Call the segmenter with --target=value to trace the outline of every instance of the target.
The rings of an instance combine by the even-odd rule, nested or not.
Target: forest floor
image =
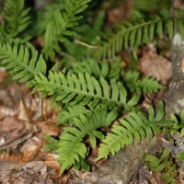
[[[62,175],[60,177],[59,172],[60,166],[57,162],[57,155],[43,149],[43,146],[47,144],[47,143],[43,136],[49,135],[57,139],[62,131],[62,126],[57,127],[56,125],[58,112],[54,107],[50,107],[50,98],[40,99],[39,97],[39,93],[32,94],[30,89],[27,89],[22,85],[15,83],[7,73],[4,68],[0,68],[0,183],[7,184],[27,184],[31,183],[40,184],[51,184],[55,183],[64,184],[84,184],[83,179],[84,171],[78,171],[72,168]],[[137,52],[139,57],[138,64],[138,69],[142,72],[143,76],[150,76],[155,78],[158,80],[169,89],[172,77],[171,62],[171,54],[170,50],[165,50],[161,55],[154,45],[150,43],[140,48]],[[107,13],[107,27],[119,22],[125,18],[129,19],[131,15],[123,13],[125,9],[124,5],[122,7],[110,9]],[[145,96],[145,100],[141,103],[142,107],[146,108],[150,105],[155,104],[164,97],[166,90],[162,90],[157,93]],[[95,160],[98,147],[92,151],[88,161],[93,164],[92,171],[94,171],[109,160],[104,159],[96,163]],[[152,184],[165,184],[161,179],[161,172],[153,175],[149,175],[149,178],[145,179],[143,184],[149,183]],[[122,64],[126,67],[131,63],[127,52],[123,51],[119,53],[122,59]],[[137,178],[132,178],[131,184],[141,183]],[[147,171],[143,172],[136,171],[141,175],[139,177],[145,177]],[[131,9],[131,5],[127,3],[126,10],[127,11]],[[160,42],[163,44],[164,40]]]

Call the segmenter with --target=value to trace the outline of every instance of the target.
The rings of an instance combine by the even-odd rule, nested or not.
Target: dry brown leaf
[[[13,170],[17,170],[24,166],[26,164],[19,161],[0,161],[0,167],[1,165],[0,169],[0,174],[3,174],[1,172],[5,172]]]
[[[2,82],[7,75],[6,71],[4,67],[0,67],[0,84]]]
[[[1,154],[0,157],[0,161],[11,161],[9,162],[21,161],[22,157],[22,154],[16,155],[11,155],[7,153],[3,153],[5,154]]]
[[[6,140],[11,138],[15,136],[19,136],[20,134],[20,132],[24,131],[22,130],[26,131],[25,127],[24,126],[24,122],[20,120],[15,117],[10,116],[6,116],[1,122],[0,120],[0,136],[4,137],[5,139]]]
[[[9,94],[8,90],[1,89],[0,92],[0,99],[1,105],[9,107],[13,107],[15,104],[12,98],[10,92]]]
[[[152,175],[154,176],[149,179],[149,180],[151,184],[167,184],[162,180],[161,176],[162,178],[162,174],[160,173],[156,173]]]
[[[32,138],[27,140],[21,149],[21,151],[23,154],[23,156],[22,161],[24,162],[28,162],[32,160],[33,160],[33,159],[37,154],[40,150],[42,145],[42,140],[35,136],[33,137]]]
[[[4,142],[5,143],[0,146],[0,150],[9,149],[7,148],[17,147],[17,145],[18,145],[31,137],[32,137],[33,133],[26,133],[28,132],[24,133],[21,135],[15,136],[17,137],[12,137]]]
[[[150,76],[155,78],[159,81],[164,85],[167,85],[171,79],[172,78],[172,74],[171,63],[170,61],[163,57],[158,55],[156,52],[155,48],[150,44],[149,47],[149,51],[144,54],[142,58],[140,58],[140,65],[139,63],[140,70],[144,75],[145,76]]]
[[[48,154],[45,161],[44,162],[45,166],[46,164],[47,166],[52,168],[56,170],[60,170],[60,166],[58,162],[57,161],[58,156],[54,154]]]
[[[41,134],[44,135],[54,136],[58,136],[59,132],[60,132],[61,128],[56,126],[56,122],[52,120],[48,120],[45,122],[40,122],[36,123],[36,126],[41,130]]]

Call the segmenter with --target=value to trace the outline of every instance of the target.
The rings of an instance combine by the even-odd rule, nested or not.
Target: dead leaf
[[[0,122],[0,136],[4,137],[5,139],[6,140],[7,140],[15,136],[20,136],[20,132],[24,131],[23,130],[27,131],[26,130],[24,127],[24,122],[20,120],[19,120],[15,117],[11,116],[7,116],[1,121]]]
[[[4,142],[5,143],[0,146],[0,150],[9,149],[7,148],[18,147],[16,146],[28,139],[34,134],[32,133],[27,133],[27,132],[23,134],[15,137],[12,137]]]
[[[61,128],[56,126],[56,121],[54,121],[50,119],[51,120],[43,121],[45,122],[40,122],[36,123],[36,126],[41,130],[41,134],[44,135],[54,136],[58,136],[59,132],[60,132]]]
[[[24,162],[28,162],[32,160],[33,160],[33,159],[37,154],[39,152],[42,145],[42,140],[35,136],[33,137],[32,138],[27,140],[21,149],[21,151],[23,154],[23,156],[22,161]]]
[[[169,83],[172,77],[172,73],[171,62],[167,59],[162,56],[159,56],[156,52],[155,48],[150,43],[149,47],[149,51],[145,53],[144,53],[142,58],[140,58],[140,64],[139,62],[140,71],[145,75],[143,76],[148,76],[153,77],[159,81],[162,83],[160,84],[166,85]]]
[[[17,161],[20,162],[22,158],[22,154],[16,155],[11,155],[7,153],[3,153],[5,154],[1,154],[0,157],[0,161],[8,161],[13,162]]]
[[[60,166],[58,162],[57,161],[58,156],[54,154],[48,154],[45,161],[44,162],[45,166],[46,164],[47,166],[52,168],[56,170],[60,170]]]
[[[0,84],[2,82],[7,75],[6,71],[4,67],[0,67]]]

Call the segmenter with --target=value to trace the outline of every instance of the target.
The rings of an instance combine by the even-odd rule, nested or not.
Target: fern
[[[112,132],[107,134],[106,138],[103,141],[99,150],[99,155],[97,159],[106,158],[110,153],[113,155],[123,147],[126,146],[133,144],[134,138],[139,142],[144,138],[148,136],[149,137],[153,137],[157,132],[158,134],[161,130],[160,126],[170,126],[172,125],[172,121],[167,121],[163,120],[164,116],[163,104],[164,103],[160,102],[158,107],[158,111],[156,115],[152,107],[149,108],[149,116],[144,113],[140,111],[138,113],[132,112],[130,112],[128,116],[125,117],[125,119],[120,119],[119,121],[120,125],[114,125],[112,128]]]
[[[33,23],[32,21],[32,25],[29,31],[29,33],[32,37],[41,36],[45,33],[46,28],[49,23],[53,21],[54,17],[54,13],[56,10],[63,11],[64,11],[64,3],[58,2],[59,3],[54,2],[51,4],[45,5],[43,10],[36,11],[35,14],[36,12],[36,17],[34,21]]]
[[[113,108],[116,104],[118,107],[129,106],[131,107],[138,103],[139,97],[135,94],[127,103],[127,91],[120,82],[116,82],[112,80],[109,85],[105,79],[102,76],[98,82],[92,75],[91,77],[88,73],[84,74],[78,73],[78,75],[73,74],[69,72],[67,75],[61,72],[58,73],[50,71],[48,78],[44,75],[40,73],[40,74],[35,76],[34,82],[35,86],[32,92],[38,91],[42,91],[42,96],[51,95],[52,101],[56,102],[60,104],[68,104],[71,106],[79,104],[82,106],[86,105],[93,110],[99,103],[106,104],[109,108]]]
[[[169,150],[166,149],[165,148],[159,158],[150,154],[145,154],[143,157],[143,158],[146,162],[146,166],[150,169],[155,173],[159,172],[163,172],[163,175],[160,177],[168,184],[176,184],[177,182],[177,174],[176,170],[177,168],[175,164],[174,164],[170,155],[170,154]]]
[[[77,25],[80,18],[81,20],[82,16],[77,15],[87,8],[87,3],[88,3],[92,0],[66,0],[65,3],[65,12],[61,13],[59,9],[56,9],[55,13],[54,11],[54,17],[52,21],[47,25],[46,32],[44,37],[45,45],[43,50],[44,56],[45,54],[46,58],[51,57],[49,58],[54,59],[55,53],[60,51],[59,42],[69,43],[69,41],[66,36],[71,36],[75,35],[75,32],[70,30],[69,29]]]
[[[64,109],[62,109],[58,115],[58,120],[57,125],[63,124],[70,123],[72,124],[74,120],[74,118],[78,118],[79,116],[87,114],[91,114],[93,112],[91,111],[88,109],[87,109],[83,106],[77,105],[73,105],[75,106],[68,106],[66,110]]]
[[[89,153],[88,146],[82,141],[87,140],[92,147],[96,147],[97,141],[103,141],[99,150],[99,154],[98,159],[108,156],[110,153],[114,155],[121,147],[127,146],[132,144],[135,138],[138,142],[147,136],[151,137],[162,130],[162,126],[169,127],[172,125],[172,121],[164,121],[163,103],[160,103],[156,113],[151,106],[148,115],[140,111],[137,106],[140,96],[139,92],[147,92],[156,91],[162,87],[159,83],[150,78],[145,78],[141,80],[139,74],[135,72],[130,72],[126,74],[125,81],[121,82],[120,69],[120,62],[114,63],[108,62],[99,63],[93,57],[93,53],[88,48],[82,45],[92,44],[101,39],[101,27],[103,22],[104,14],[100,15],[97,24],[94,24],[92,32],[87,33],[80,43],[81,50],[81,55],[77,58],[78,45],[74,45],[74,51],[68,49],[71,43],[69,39],[78,33],[77,39],[82,37],[85,30],[80,34],[81,27],[76,27],[82,17],[79,14],[83,12],[91,0],[65,0],[63,13],[63,6],[59,7],[51,14],[49,9],[44,16],[48,15],[53,18],[46,27],[46,31],[44,37],[44,47],[41,55],[27,40],[20,37],[22,32],[26,30],[30,20],[28,14],[30,9],[24,9],[24,0],[19,0],[15,1],[11,0],[6,0],[3,12],[5,20],[0,27],[0,57],[1,61],[5,67],[13,76],[13,78],[19,82],[27,82],[26,86],[33,87],[33,92],[40,91],[42,97],[47,96],[51,96],[51,103],[55,103],[62,106],[62,111],[59,113],[57,125],[66,124],[58,141],[48,137],[46,138],[52,143],[46,147],[59,155],[59,162],[62,166],[61,173],[72,166],[88,168],[86,160]],[[161,38],[163,34],[163,24],[166,23],[170,37],[173,35],[173,19],[163,19],[157,16],[147,23],[144,19],[139,22],[126,22],[120,28],[117,35],[114,34],[109,43],[105,43],[98,51],[100,57],[112,56],[124,46],[126,48],[130,46],[135,49],[139,44],[153,39],[154,35],[158,34]],[[46,73],[46,60],[43,58],[54,60],[56,53],[60,52],[61,48],[73,57],[78,59],[83,61],[74,65],[73,63],[71,68],[64,68],[62,71],[56,72],[58,68],[56,64]],[[124,119],[119,119],[119,125],[114,125],[111,133],[107,133],[105,138],[104,133],[100,128],[105,127],[110,127],[113,120],[116,120],[119,111],[130,112]],[[183,30],[182,20],[177,18],[179,25],[179,30]],[[39,29],[41,34],[45,27],[44,23]],[[173,132],[179,129],[174,125]],[[95,29],[96,33],[92,34]],[[15,39],[19,39],[18,43]],[[129,94],[129,91],[134,92]],[[23,44],[19,43],[26,42]]]
[[[3,59],[2,63],[10,73],[14,76],[13,79],[15,79],[19,81],[19,82],[23,82],[27,81],[27,86],[31,86],[35,75],[41,73],[45,74],[46,72],[46,65],[42,55],[39,55],[37,51],[29,44],[25,45],[21,45],[9,43],[8,42],[6,43],[0,43],[0,59]]]
[[[28,14],[30,10],[29,8],[25,9],[24,8],[24,0],[15,0],[17,1],[11,0],[6,0],[4,6],[2,14],[4,18],[7,22],[4,27],[4,32],[3,30],[4,36],[5,34],[8,39],[11,38],[13,38],[19,35],[19,33],[20,33],[25,30],[30,23],[30,18]],[[1,26],[3,26],[2,23]]]
[[[156,35],[157,35],[161,38],[163,37],[164,27],[167,27],[167,29],[170,39],[173,37],[174,29],[173,18],[163,18],[157,15],[156,15],[149,19],[151,20],[146,21],[143,19],[131,21],[125,21],[124,20],[123,25],[118,25],[117,28],[116,33],[109,35],[108,39],[105,41],[101,43],[100,48],[96,53],[97,58],[106,58],[106,55],[109,59],[110,58],[114,57],[115,54],[123,48],[127,48],[130,46],[133,50],[134,55],[136,58],[136,54],[135,52],[139,45],[144,43],[151,42],[155,36]],[[180,33],[183,34],[183,28],[184,30],[183,21],[181,18],[176,18],[176,22],[177,22]]]
[[[107,80],[111,79],[120,80],[120,68],[116,66],[117,67],[112,66],[114,65],[118,62],[114,62],[113,64],[107,63],[109,62],[104,62],[98,63],[94,60],[93,59],[89,59],[82,62],[75,62],[72,67],[71,71],[72,71],[77,74],[78,73],[86,73],[86,72],[90,75],[94,76],[95,78],[99,79],[100,77],[101,76]]]
[[[100,107],[98,106],[92,114],[84,115],[81,114],[79,118],[74,118],[75,126],[76,127],[65,127],[60,137],[60,139],[57,145],[58,149],[52,150],[59,155],[59,156],[58,160],[61,165],[61,169],[60,171],[61,173],[66,169],[70,167],[76,163],[79,164],[79,162],[84,161],[87,156],[87,150],[86,145],[82,142],[85,136],[88,135],[91,143],[94,148],[96,145],[96,138],[103,139],[104,136],[103,136],[102,132],[96,130],[102,127],[108,127],[117,116],[117,110],[115,107],[111,112],[107,112],[107,108],[104,106]]]
[[[139,72],[135,71],[129,71],[125,73],[125,80],[127,85],[131,92],[135,91],[135,90],[139,92],[147,93],[154,92],[158,91],[158,90],[163,88],[163,86],[156,80],[150,77],[144,77],[141,81],[140,78],[139,80],[140,76]]]
[[[94,47],[93,47],[101,38],[99,37],[103,36],[104,32],[103,32],[102,28],[104,21],[105,17],[105,13],[103,12],[101,12],[96,19],[94,24],[92,25],[89,24],[89,21],[82,20],[85,22],[76,27],[74,27],[74,31],[75,30],[77,34],[75,37],[75,44],[73,43],[64,44],[64,48],[67,50],[62,53],[63,58],[64,57],[61,62],[65,64],[65,66],[70,64],[71,62],[71,58],[76,61],[74,63],[77,61],[89,59],[87,58],[93,58],[93,55],[94,49],[98,49]]]
[[[180,132],[181,136],[184,136],[184,110],[181,111],[183,112],[181,112],[179,117],[175,117],[177,116],[173,114],[171,114],[171,119],[174,123],[174,124],[171,130],[170,131],[171,135],[173,135],[177,132]]]

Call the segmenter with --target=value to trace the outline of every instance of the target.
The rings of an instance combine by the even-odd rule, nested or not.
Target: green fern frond
[[[19,82],[23,82],[27,81],[27,86],[31,86],[35,75],[41,73],[45,74],[46,72],[46,65],[42,55],[39,55],[37,51],[29,44],[21,45],[13,44],[6,42],[8,43],[0,43],[0,59],[2,59],[2,63],[9,72],[13,75],[13,79],[19,80],[17,81]]]
[[[65,3],[65,12],[62,13],[59,9],[56,9],[55,13],[54,11],[54,17],[52,21],[47,25],[46,32],[44,37],[45,45],[43,51],[43,52],[47,59],[49,57],[52,59],[54,59],[55,53],[60,51],[59,43],[69,43],[69,41],[66,36],[72,36],[76,34],[75,32],[70,30],[70,29],[78,24],[78,22],[77,21],[83,17],[78,15],[79,14],[87,8],[87,3],[88,3],[92,0],[77,0],[79,1],[73,0],[66,0]]]
[[[114,125],[112,129],[112,133],[108,133],[106,137],[103,141],[99,150],[99,155],[97,159],[106,158],[110,153],[113,155],[121,149],[122,147],[127,146],[133,144],[134,138],[139,142],[144,138],[148,136],[149,137],[153,137],[155,134],[160,132],[160,126],[170,126],[172,125],[172,121],[166,121],[162,120],[164,117],[163,103],[161,102],[160,102],[157,113],[155,112],[154,111],[152,107],[149,108],[149,116],[144,113],[139,111],[138,113],[132,112],[123,119],[119,120],[120,125]]]
[[[126,84],[130,90],[132,92],[136,90],[136,91],[146,93],[156,92],[160,89],[161,89],[165,87],[161,85],[158,81],[153,78],[149,77],[145,77],[142,79],[140,79],[140,73],[136,71],[129,71],[125,73],[125,80]]]
[[[74,27],[75,32],[76,30],[77,36],[76,34],[74,43],[64,44],[64,48],[67,50],[62,54],[64,57],[62,60],[62,62],[66,63],[66,65],[71,62],[71,57],[69,56],[72,56],[72,58],[75,58],[75,61],[79,61],[90,58],[94,58],[93,55],[94,47],[91,47],[91,45],[96,45],[98,41],[99,41],[101,36],[103,36],[104,32],[103,33],[102,27],[104,23],[105,16],[105,12],[101,11],[103,12],[100,12],[95,21],[93,25],[92,26],[90,21],[89,23],[88,20],[76,27]]]
[[[4,18],[7,22],[6,21],[4,29],[5,27],[4,33],[6,34],[7,38],[11,38],[15,37],[24,30],[25,30],[30,23],[30,17],[28,16],[30,9],[28,8],[24,9],[24,0],[6,0],[4,6],[2,14]]]
[[[139,81],[137,88],[140,89],[141,89],[141,91],[145,93],[156,92],[160,89],[162,89],[165,87],[159,83],[156,79],[150,77],[146,77],[144,78],[143,79]]]
[[[175,117],[177,116],[173,114],[171,114],[171,119],[174,123],[174,124],[170,132],[172,136],[173,135],[177,132],[180,132],[181,136],[184,136],[184,110],[182,110],[179,117]]]
[[[111,64],[105,61],[100,63],[99,63],[93,59],[89,59],[79,63],[77,62],[74,63],[72,67],[72,71],[76,73],[86,73],[86,71],[89,75],[93,75],[95,78],[99,79],[100,77],[101,76],[106,79],[106,80],[110,78],[111,79],[120,79],[120,69],[119,67],[113,68],[113,64]]]
[[[44,10],[40,10],[34,13],[36,13],[36,20],[34,20],[33,24],[34,24],[31,28],[29,32],[33,37],[39,36],[43,36],[45,32],[46,28],[49,23],[53,21],[54,17],[54,12],[58,9],[59,11],[63,11],[64,9],[64,3],[58,2],[59,3],[54,2],[53,1],[51,5],[49,2],[49,4],[44,6]]]
[[[150,154],[145,154],[143,157],[143,158],[146,162],[146,166],[150,169],[155,173],[159,172],[163,172],[162,176],[160,177],[168,184],[176,184],[177,180],[177,171],[176,173],[177,168],[175,164],[173,162],[170,153],[170,151],[166,149],[164,149],[161,155],[158,157],[155,156]]]
[[[87,134],[93,147],[94,146],[96,145],[96,138],[103,139],[104,136],[103,136],[102,132],[96,130],[102,127],[108,127],[117,116],[117,110],[115,107],[111,112],[107,112],[107,108],[103,106],[104,107],[97,107],[94,112],[94,113],[86,115],[82,115],[81,114],[79,118],[74,118],[75,127],[65,127],[60,137],[60,139],[58,143],[58,149],[57,149],[53,151],[59,155],[58,161],[61,165],[61,173],[66,169],[70,167],[76,163],[80,162],[80,160],[84,160],[86,158],[87,154],[87,149],[83,141],[84,138]]]
[[[102,43],[99,50],[97,51],[96,52],[96,56],[102,58],[107,58],[105,57],[111,58],[115,56],[115,53],[119,52],[122,48],[128,48],[129,46],[133,48],[134,51],[139,45],[144,43],[151,42],[155,36],[156,35],[157,35],[161,38],[163,37],[164,27],[166,26],[168,30],[169,37],[172,38],[173,36],[174,29],[173,18],[163,18],[157,15],[153,16],[155,17],[150,18],[150,20],[146,21],[143,19],[132,21],[125,21],[124,20],[123,25],[118,25],[116,33],[112,35],[111,34],[107,40],[108,41],[102,42]],[[181,30],[184,26],[182,22],[182,19],[177,19],[177,20]]]
[[[106,104],[109,108],[113,108],[115,106],[122,107],[126,105],[131,107],[135,105],[139,99],[137,94],[133,95],[132,99],[127,99],[127,91],[120,82],[116,82],[112,80],[109,85],[107,81],[101,76],[98,82],[94,77],[89,75],[88,73],[84,74],[80,73],[76,74],[69,73],[67,74],[60,72],[54,72],[50,71],[48,78],[42,74],[36,75],[34,83],[35,85],[33,92],[38,91],[42,91],[42,97],[47,95],[52,96],[52,100],[60,104],[68,104],[71,106],[78,104],[82,106],[87,105],[90,109],[94,109],[99,103]]]
[[[78,118],[79,116],[83,114],[84,115],[90,114],[93,112],[88,109],[82,106],[78,105],[73,105],[75,106],[68,106],[65,111],[65,109],[62,109],[58,115],[58,120],[57,125],[68,123],[73,123],[74,119],[74,118]]]

